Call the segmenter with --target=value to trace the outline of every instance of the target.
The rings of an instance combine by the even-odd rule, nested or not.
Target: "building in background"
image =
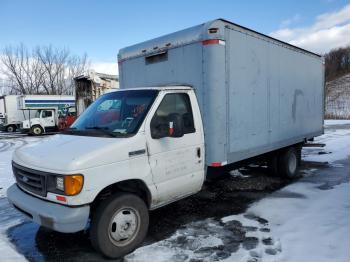
[[[75,86],[76,111],[78,116],[94,101],[103,94],[119,89],[119,79],[117,75],[112,75],[94,72],[96,71],[91,70],[87,72],[89,73],[74,78]]]

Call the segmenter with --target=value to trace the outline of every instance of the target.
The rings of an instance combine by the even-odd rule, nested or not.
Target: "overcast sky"
[[[117,53],[120,48],[221,17],[234,22],[318,53],[324,53],[334,48],[350,44],[350,1],[338,0],[309,0],[305,1],[287,0],[280,1],[270,0],[242,1],[198,0],[154,1],[150,0],[142,1],[130,0],[126,1],[100,0],[58,0],[54,1],[40,0],[0,0],[0,48],[10,45],[16,45],[22,42],[29,47],[38,45],[51,44],[58,47],[68,47],[72,53],[79,54],[87,53],[97,71],[117,74]]]

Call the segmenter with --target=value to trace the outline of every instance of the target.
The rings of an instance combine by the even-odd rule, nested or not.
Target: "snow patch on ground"
[[[2,234],[0,234],[0,253],[2,258],[6,258],[7,261],[27,261],[22,255],[18,254],[18,253],[12,245],[10,244],[8,239]]]
[[[15,247],[11,244],[6,235],[6,231],[11,227],[15,226],[22,222],[22,219],[18,217],[18,213],[17,215],[15,209],[10,209],[8,208],[9,204],[6,198],[0,198],[0,261],[2,261],[1,258],[6,259],[6,261],[26,261],[26,259],[16,251]]]
[[[248,211],[263,217],[268,220],[273,233],[281,244],[283,250],[279,255],[278,261],[316,261],[320,262],[325,261],[349,261],[348,257],[350,242],[350,225],[349,221],[350,213],[350,184],[346,183],[339,185],[333,190],[321,190],[313,184],[301,182],[288,186],[280,191],[287,191],[302,194],[306,197],[304,198],[274,198],[273,195],[262,200],[252,206]]]
[[[325,126],[340,125],[350,124],[350,120],[324,120],[324,124]]]
[[[151,262],[170,261],[186,261],[191,258],[200,260],[201,261],[213,261],[215,253],[207,251],[211,250],[222,249],[224,243],[217,235],[220,230],[217,224],[209,220],[204,222],[208,228],[212,228],[212,236],[209,231],[202,231],[203,235],[200,231],[196,231],[197,234],[192,234],[194,229],[197,229],[203,227],[203,221],[199,222],[194,222],[187,226],[187,229],[178,230],[174,235],[167,239],[138,249],[133,253],[129,255],[124,259],[127,261],[142,262],[153,261]]]
[[[303,159],[306,161],[327,162],[331,163],[340,160],[348,158],[350,155],[350,129],[333,129],[335,130],[329,129],[331,130],[326,130],[325,134],[319,137],[315,138],[314,143],[323,143],[327,145],[322,149],[318,148],[303,148]]]
[[[314,171],[308,177],[286,187],[252,205],[246,212],[269,221],[269,226],[273,235],[275,243],[279,243],[281,252],[276,254],[272,259],[261,255],[261,261],[331,261],[344,262],[349,261],[350,231],[350,182],[350,173],[327,178],[329,170]],[[304,148],[304,160],[322,162],[332,162],[348,158],[350,154],[350,129],[338,129],[336,130],[326,130],[326,134],[318,138],[314,142],[326,143],[324,151],[330,154],[317,154],[319,150]],[[241,250],[231,257],[243,262],[249,255],[248,251]],[[326,190],[322,190],[322,181],[333,181],[339,179],[339,185],[331,186]],[[343,164],[335,163],[330,166],[337,168],[342,168]],[[293,195],[296,197],[279,197],[284,195],[289,196]]]

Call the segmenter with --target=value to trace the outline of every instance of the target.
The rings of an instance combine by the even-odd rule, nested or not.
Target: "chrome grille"
[[[17,184],[24,189],[35,194],[42,196],[46,196],[46,177],[42,172],[23,167],[13,162],[12,164],[14,176],[15,176]]]

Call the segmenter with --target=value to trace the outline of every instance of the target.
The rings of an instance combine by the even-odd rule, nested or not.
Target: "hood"
[[[117,138],[95,137],[85,136],[63,135],[56,135],[44,139],[38,143],[21,147],[14,152],[13,161],[19,164],[31,168],[51,172],[58,172],[67,173],[113,163],[129,159],[129,152],[144,149],[146,149],[144,135],[136,134],[135,136],[126,138]]]

